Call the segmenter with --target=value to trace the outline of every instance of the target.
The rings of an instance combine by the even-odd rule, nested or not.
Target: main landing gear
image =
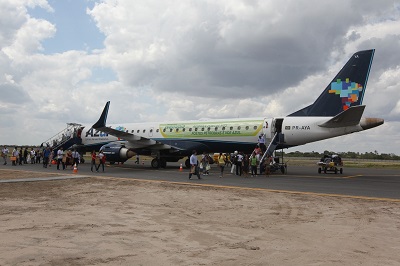
[[[158,169],[159,168],[166,168],[167,163],[165,159],[159,158],[161,159],[155,158],[151,161],[151,164],[152,168]]]

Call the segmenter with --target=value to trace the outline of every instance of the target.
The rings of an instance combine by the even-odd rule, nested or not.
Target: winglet
[[[103,111],[99,119],[92,127],[92,128],[96,129],[106,127],[106,121],[108,113],[110,102],[111,101],[108,101],[105,106]]]
[[[351,126],[359,124],[363,113],[365,108],[365,105],[360,105],[358,106],[353,106],[337,115],[323,124],[319,125],[321,127],[329,128],[333,128]]]

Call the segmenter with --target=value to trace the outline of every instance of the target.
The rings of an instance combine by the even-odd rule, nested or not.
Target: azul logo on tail
[[[337,79],[337,81],[331,83],[331,89],[328,91],[329,93],[339,95],[342,100],[343,110],[344,111],[348,109],[351,105],[352,103],[356,103],[361,104],[361,102],[358,103],[360,94],[362,92],[363,88],[361,84],[354,82],[350,82],[349,78],[347,78],[345,82],[341,81],[341,79]]]

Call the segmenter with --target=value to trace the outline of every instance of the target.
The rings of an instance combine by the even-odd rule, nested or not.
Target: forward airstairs
[[[67,127],[53,136],[47,140],[43,142],[42,141],[41,147],[49,147],[53,149],[53,151],[55,151],[61,148],[65,149],[63,150],[69,149],[82,144],[82,140],[80,134],[82,130],[83,126],[81,124],[73,123],[67,123]]]

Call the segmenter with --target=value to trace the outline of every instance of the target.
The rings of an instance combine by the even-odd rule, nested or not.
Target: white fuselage
[[[276,131],[280,132],[284,134],[284,145],[281,147],[289,147],[301,145],[308,143],[351,133],[364,130],[359,124],[354,126],[347,127],[329,128],[319,126],[333,117],[283,117],[281,118],[257,118],[235,119],[222,119],[203,121],[184,121],[159,123],[155,122],[141,123],[120,124],[108,125],[108,127],[137,136],[139,138],[151,139],[176,148],[181,149],[190,148],[187,143],[200,143],[210,148],[209,152],[219,152],[221,148],[225,148],[230,144],[234,150],[236,145],[252,148],[257,144],[258,138],[261,133],[265,133],[266,143],[267,147],[269,142],[274,135]],[[82,141],[85,146],[93,146],[124,140],[98,131],[89,127],[85,127],[82,133]],[[129,141],[125,143],[127,148],[136,149],[142,148],[140,143]],[[156,146],[152,149],[166,149],[166,146]],[[180,146],[184,142],[187,146]]]

